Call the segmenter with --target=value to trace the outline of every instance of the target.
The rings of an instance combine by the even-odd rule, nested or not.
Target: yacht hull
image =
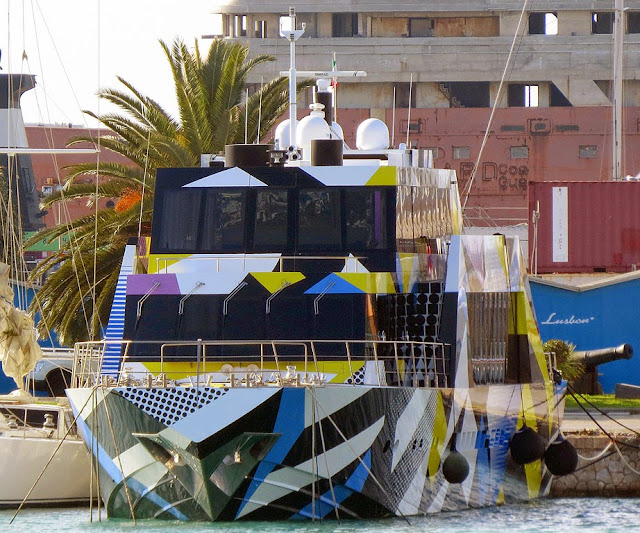
[[[59,439],[21,437],[17,435],[10,436],[2,435],[0,439],[0,471],[5,482],[0,485],[0,508],[18,507],[22,503],[35,481],[38,480],[25,502],[29,506],[58,506],[85,503],[90,501],[90,481],[91,471],[90,458],[83,441],[77,438],[70,438],[61,444]]]
[[[514,433],[526,423],[549,443],[557,436],[563,387],[546,384],[533,385],[494,385],[447,389],[355,385],[161,388],[130,387],[69,389],[67,393],[78,420],[79,431],[100,465],[100,489],[110,518],[157,518],[210,521],[357,518],[407,516],[485,506],[546,496],[552,478],[541,459],[523,466],[514,462],[508,449]],[[455,450],[459,458],[443,469],[443,465]]]

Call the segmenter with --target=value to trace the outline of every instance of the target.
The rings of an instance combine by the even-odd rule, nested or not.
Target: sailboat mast
[[[624,19],[624,0],[615,0],[615,9],[613,35],[614,50],[613,81],[613,120],[612,161],[612,177],[615,182],[623,178],[622,163],[622,104],[623,82],[623,63]]]

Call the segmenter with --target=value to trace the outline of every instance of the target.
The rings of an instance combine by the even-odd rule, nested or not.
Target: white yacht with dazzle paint
[[[101,492],[109,517],[196,520],[281,520],[364,518],[421,515],[546,496],[552,476],[574,470],[576,453],[559,433],[565,384],[549,367],[542,348],[517,238],[464,235],[455,172],[425,168],[417,151],[388,149],[388,132],[380,121],[370,120],[361,129],[360,152],[345,151],[317,111],[299,122],[295,139],[279,132],[281,149],[260,145],[227,146],[225,166],[158,170],[151,236],[127,245],[105,341],[77,344],[73,387],[67,390],[81,433],[98,463]],[[293,45],[298,35],[293,11],[287,36]],[[331,101],[319,90],[318,102]]]

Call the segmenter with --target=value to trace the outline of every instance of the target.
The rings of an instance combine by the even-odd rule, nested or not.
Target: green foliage
[[[614,396],[616,395],[582,395],[578,397],[580,404],[584,406],[589,412],[593,412],[593,408],[584,400],[581,398],[583,397],[601,410],[613,409],[627,409],[631,408],[640,409],[640,399],[619,399]],[[574,408],[581,409],[573,397],[567,394],[565,406],[567,408]]]
[[[25,246],[46,238],[50,242],[62,235],[72,231],[74,237],[56,253],[41,262],[32,273],[33,280],[48,274],[45,284],[31,307],[32,313],[41,312],[39,333],[44,336],[52,328],[64,344],[98,338],[109,312],[124,248],[128,237],[138,235],[139,225],[143,234],[148,234],[151,222],[156,168],[162,167],[182,167],[199,166],[201,154],[222,152],[225,144],[244,143],[245,117],[247,113],[248,142],[255,142],[260,124],[260,138],[265,137],[288,106],[288,79],[279,78],[265,84],[246,99],[245,89],[246,76],[256,65],[275,59],[267,54],[249,58],[249,46],[226,40],[213,40],[205,58],[201,55],[197,42],[192,50],[179,38],[170,46],[160,40],[172,72],[179,112],[179,118],[171,117],[159,103],[138,91],[130,82],[118,77],[121,88],[100,90],[99,97],[114,105],[117,111],[99,115],[85,110],[113,133],[100,137],[100,148],[123,155],[132,163],[127,165],[100,161],[99,165],[85,163],[67,167],[68,178],[62,190],[46,198],[45,207],[64,200],[87,198],[93,203],[100,198],[120,198],[136,196],[142,199],[142,209],[139,202],[97,211],[78,220],[39,232]],[[98,140],[89,134],[73,138],[69,145],[88,142],[98,145]],[[88,176],[95,176],[99,185],[75,182]],[[298,91],[313,84],[309,79],[298,84]]]
[[[569,381],[573,381],[581,377],[585,370],[584,366],[580,360],[574,356],[575,345],[571,343],[557,339],[551,339],[543,344],[543,349],[545,353],[551,353],[555,354],[556,368],[562,373],[563,377]]]

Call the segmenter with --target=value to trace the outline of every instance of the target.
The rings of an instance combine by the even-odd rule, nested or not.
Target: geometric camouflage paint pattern
[[[68,393],[75,411],[86,405],[78,422],[86,442],[93,442],[102,477],[115,480],[106,505],[109,517],[131,517],[132,506],[136,518],[169,518],[185,520],[247,520],[351,517],[406,516],[495,504],[503,498],[508,501],[539,497],[548,493],[550,477],[540,460],[524,468],[509,461],[508,444],[525,411],[528,424],[548,440],[558,428],[549,425],[544,386],[496,385],[463,390],[374,387],[297,387],[158,389],[151,388],[73,389]],[[452,447],[455,432],[454,448],[468,460],[471,473],[461,485],[451,485],[445,480],[440,467]],[[123,416],[129,421],[126,425],[108,423]]]
[[[526,422],[548,441],[556,437],[558,420],[553,409],[557,392],[549,382],[528,288],[517,244],[506,253],[501,239],[452,235],[448,253],[445,292],[455,295],[457,304],[455,389],[410,388],[362,385],[368,365],[352,360],[353,375],[322,368],[331,384],[324,387],[263,387],[249,388],[207,387],[69,389],[68,393],[85,442],[91,443],[101,471],[101,486],[110,517],[167,518],[186,520],[243,520],[345,517],[408,516],[534,498],[548,493],[550,476],[541,460],[522,468],[511,461],[507,446],[513,433]],[[509,321],[510,333],[527,338],[534,385],[469,386],[467,292],[509,292],[517,321]],[[279,273],[277,254],[237,256],[246,267],[217,273],[216,258],[144,254],[144,264],[163,294],[229,294],[251,276],[268,294],[309,281],[299,272]],[[424,254],[397,254],[396,272],[369,272],[357,259],[357,272],[332,272],[307,290],[306,294],[345,293],[391,294],[414,292],[426,266]],[[463,483],[452,485],[443,478],[442,464],[452,448],[464,455],[471,470]],[[359,170],[351,172],[356,185],[394,185],[396,170]],[[130,276],[125,293],[143,296],[154,286],[144,275]],[[262,186],[249,173],[222,172],[215,179],[250,180],[245,185]],[[335,178],[327,169],[312,167],[313,178],[329,186]],[[334,382],[360,384],[334,386]]]

